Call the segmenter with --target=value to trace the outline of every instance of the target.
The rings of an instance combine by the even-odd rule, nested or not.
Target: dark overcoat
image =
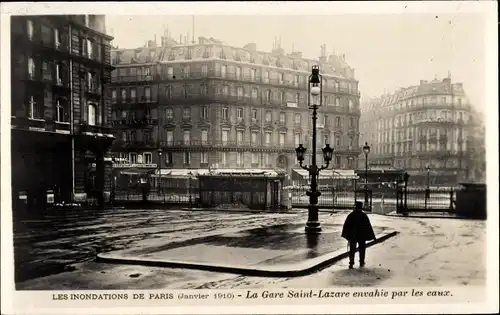
[[[349,241],[367,241],[375,239],[375,235],[370,221],[367,215],[363,211],[359,210],[355,210],[348,215],[344,223],[341,236]]]

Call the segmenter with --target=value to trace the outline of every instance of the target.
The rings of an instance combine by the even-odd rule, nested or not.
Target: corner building
[[[410,176],[410,183],[426,185],[427,179],[427,165],[430,169],[429,175],[430,185],[452,185],[469,178],[469,173],[471,168],[471,144],[477,142],[472,131],[479,123],[478,116],[474,111],[464,90],[462,83],[452,83],[451,78],[440,80],[426,81],[422,80],[419,85],[401,89],[392,94],[384,95],[363,104],[360,125],[362,141],[366,141],[371,147],[371,151],[368,157],[370,165],[377,164],[392,165],[393,167],[406,169]],[[360,168],[364,168],[364,156]]]
[[[163,36],[161,46],[150,40],[144,48],[112,50],[112,57],[115,68],[111,93],[114,105],[114,117],[117,140],[113,149],[117,156],[128,159],[131,164],[142,163],[156,167],[177,169],[230,168],[284,169],[289,173],[296,167],[295,147],[302,143],[311,150],[312,119],[307,102],[307,81],[313,65],[318,64],[323,78],[323,105],[319,111],[318,130],[318,161],[322,161],[321,147],[327,142],[335,149],[333,163],[336,168],[354,168],[360,151],[358,143],[359,103],[358,81],[354,78],[354,70],[347,65],[344,56],[325,55],[324,48],[319,60],[304,59],[298,51],[286,54],[277,44],[272,52],[257,51],[255,44],[249,44],[241,48],[229,46],[214,39],[200,38],[197,43],[183,44]],[[158,149],[162,150],[161,161],[159,157]]]
[[[56,192],[60,201],[83,201],[87,198],[94,198],[102,204],[104,200],[104,192],[109,186],[109,174],[111,165],[105,165],[105,155],[112,143],[110,100],[104,96],[104,86],[111,79],[110,44],[112,37],[105,34],[105,17],[101,15],[54,15],[30,16],[11,17],[11,143],[13,208],[23,203],[19,201],[22,195],[26,196],[28,209],[38,211],[45,207],[49,190]]]

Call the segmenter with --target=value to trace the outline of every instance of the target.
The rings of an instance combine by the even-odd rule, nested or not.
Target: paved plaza
[[[263,277],[188,269],[96,262],[96,255],[123,250],[147,251],[156,246],[166,246],[188,242],[192,247],[183,253],[182,246],[175,248],[176,259],[196,259],[215,260],[248,265],[261,263],[255,253],[261,251],[266,258],[269,253],[265,251],[273,237],[278,238],[285,235],[266,228],[276,226],[286,227],[294,231],[300,231],[307,218],[307,211],[297,210],[290,213],[232,213],[204,211],[110,209],[98,211],[82,210],[67,212],[56,211],[42,218],[15,223],[15,247],[17,288],[38,290],[51,289],[117,289],[210,288],[346,286],[403,285],[468,285],[485,283],[486,221],[463,220],[444,218],[424,218],[386,216],[371,214],[370,219],[379,232],[385,229],[400,233],[368,248],[367,253],[367,267],[348,270],[346,258],[340,259],[327,268],[305,276]],[[323,254],[348,245],[335,232],[344,221],[348,211],[333,213],[320,212],[320,219],[325,229],[324,243],[331,247]],[[285,243],[289,250],[296,244],[298,252],[304,255],[308,254],[307,245],[295,234]],[[237,236],[253,231],[259,237],[253,242]],[[233,259],[219,256],[229,253],[223,250],[224,246],[234,248]],[[205,255],[196,255],[200,246],[213,246]],[[251,245],[230,244],[227,237],[233,237],[234,242],[244,240]],[[193,240],[207,237],[211,241],[206,243]],[[240,255],[250,247],[253,254]]]

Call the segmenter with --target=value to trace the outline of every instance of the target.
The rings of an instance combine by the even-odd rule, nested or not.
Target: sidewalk
[[[159,267],[180,268],[240,274],[254,276],[289,277],[304,276],[325,268],[342,259],[348,257],[347,242],[340,237],[342,225],[337,223],[324,223],[322,233],[314,236],[307,235],[304,231],[304,224],[284,224],[274,225],[209,236],[204,236],[185,241],[173,243],[164,240],[160,241],[152,241],[140,247],[98,254],[96,261],[115,264],[126,264]],[[381,242],[399,233],[385,226],[374,226],[377,239],[368,243],[368,247]]]

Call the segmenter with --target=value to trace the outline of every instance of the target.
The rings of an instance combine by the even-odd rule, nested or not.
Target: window
[[[183,133],[183,138],[184,144],[189,145],[190,143],[190,132],[189,130],[185,130]]]
[[[324,134],[323,137],[323,143],[324,145],[329,144],[329,136],[326,134]]]
[[[171,108],[166,108],[165,111],[165,115],[167,120],[172,120],[174,116],[173,109]]]
[[[90,103],[88,105],[88,125],[94,126],[95,124],[96,126],[96,107],[94,104]]]
[[[190,108],[186,107],[184,108],[183,109],[183,119],[190,119],[191,115],[191,113]]]
[[[241,67],[236,67],[236,79],[240,79],[241,77]]]
[[[32,40],[34,36],[34,28],[33,21],[31,20],[27,20],[27,23],[26,28],[27,26],[26,32],[29,39]]]
[[[341,164],[341,157],[339,156],[335,156],[335,164],[338,168]]]
[[[237,108],[236,112],[237,114],[237,118],[238,120],[242,120],[243,118],[243,108]]]
[[[150,102],[151,100],[151,88],[149,87],[145,87],[144,90],[145,98],[146,102]]]
[[[264,162],[265,166],[271,165],[270,164],[270,153],[264,153]]]
[[[237,162],[236,160],[237,166],[242,166],[244,163],[244,156],[243,152],[237,152]]]
[[[258,153],[254,152],[251,155],[251,163],[254,164],[258,164],[259,162],[259,157]]]
[[[258,132],[252,132],[251,135],[251,143],[253,144],[257,144],[258,140]]]
[[[227,165],[227,152],[222,152],[221,155],[221,161],[222,165],[225,165],[223,166]]]
[[[111,102],[116,103],[117,96],[117,92],[116,89],[113,89],[112,92],[112,96],[111,94],[112,100],[113,101]]]
[[[301,145],[301,134],[299,133],[295,133],[294,137],[294,141],[296,148],[300,143]]]
[[[339,107],[340,105],[340,98],[337,97],[335,100],[335,106]]]
[[[284,80],[284,75],[283,73],[279,73],[278,76],[280,85],[281,84],[283,84]]]
[[[144,153],[144,163],[147,164],[152,164],[152,154],[148,152],[146,153]]]
[[[166,165],[170,165],[173,164],[173,156],[172,152],[166,152],[165,157],[165,163]]]
[[[202,164],[207,164],[209,163],[208,158],[208,153],[206,152],[201,152],[201,157],[200,159]]]
[[[173,67],[167,67],[167,78],[169,79],[173,79],[174,77]]]
[[[189,165],[191,161],[190,156],[191,158],[190,153],[191,152],[184,152],[183,157],[184,155],[184,165]]]
[[[208,85],[204,84],[201,84],[200,87],[200,95],[203,96],[204,96],[208,95]]]
[[[268,71],[264,71],[263,74],[263,81],[266,83],[270,82],[269,81],[269,73]]]
[[[228,107],[223,107],[222,110],[222,118],[227,120],[228,118],[229,120],[229,111]]]
[[[168,145],[172,145],[173,144],[174,134],[173,136],[173,131],[169,130],[168,132],[167,130],[167,143]]]
[[[144,67],[143,70],[144,76],[146,80],[151,80],[151,68],[149,67]]]
[[[222,130],[222,137],[221,137],[223,144],[227,144],[229,136],[229,130]]]
[[[201,72],[203,77],[207,77],[208,75],[208,66],[206,65],[202,65],[201,68]]]
[[[223,87],[223,95],[229,95],[229,86],[225,85]]]
[[[208,117],[208,107],[206,106],[202,106],[201,109],[201,118],[203,119],[207,119]]]
[[[34,59],[30,57],[28,60],[28,72],[30,80],[35,78],[36,68],[35,64]]]
[[[228,66],[222,65],[221,66],[221,70],[220,68],[221,72],[220,70],[221,77],[226,77],[227,67]]]
[[[131,131],[130,134],[130,139],[132,142],[136,141],[136,131]]]
[[[253,81],[255,81],[256,75],[256,69],[250,69],[250,79]]]
[[[208,141],[208,130],[204,129],[205,130],[201,130],[201,138],[202,144],[206,144]]]
[[[185,66],[184,69],[184,78],[189,78],[190,76],[190,68],[189,66]]]
[[[43,80],[48,81],[52,81],[52,72],[48,62],[44,62],[46,61],[42,62],[42,66]]]
[[[98,85],[98,83],[97,76],[95,72],[87,72],[87,87],[89,91],[97,91]]]
[[[137,98],[137,93],[136,88],[131,88],[130,91],[130,98],[132,102],[135,102]]]
[[[69,122],[68,112],[67,111],[66,106],[66,102],[62,101],[64,100],[57,99],[56,102],[56,121],[59,122]]]
[[[121,97],[121,101],[125,103],[127,100],[127,90],[124,88],[123,87],[120,91]]]
[[[286,117],[285,113],[281,112],[283,113],[280,113],[279,118],[279,120],[281,124],[285,124],[286,122]]]
[[[238,144],[242,144],[244,140],[244,132],[240,130],[238,130],[237,133],[237,142]]]
[[[38,119],[42,118],[43,112],[38,108],[37,103],[34,96],[30,96],[28,102],[28,117],[32,119]]]
[[[286,98],[285,92],[283,91],[281,91],[280,94],[280,102],[283,103],[285,102]]]
[[[55,27],[53,31],[54,33],[54,44],[56,49],[59,49],[61,44],[61,40],[59,30],[56,28]]]
[[[301,115],[298,113],[296,113],[295,116],[295,124],[301,124]]]
[[[137,153],[129,153],[129,159],[131,164],[136,164],[137,162]]]
[[[286,134],[284,133],[280,133],[279,136],[279,143],[282,147],[285,143]]]
[[[328,124],[328,117],[329,116],[325,115],[323,117],[323,123],[326,127]]]
[[[349,109],[349,111],[352,111],[353,109],[353,102],[350,98],[349,101],[349,105],[348,103]]]
[[[266,145],[270,145],[271,144],[271,140],[272,134],[271,132],[266,132],[265,135],[265,143]]]
[[[87,57],[92,58],[93,56],[93,48],[92,41],[90,39],[86,39],[86,43]]]
[[[258,89],[256,88],[252,88],[251,95],[252,99],[257,99],[258,97]]]
[[[299,77],[300,76],[296,75],[294,77],[294,85],[297,86],[299,85]]]
[[[342,127],[342,123],[341,118],[342,117],[338,116],[336,118],[336,125],[339,129],[340,128]]]
[[[353,128],[355,127],[355,119],[352,117],[351,116],[349,122],[350,120],[350,127]]]
[[[266,111],[265,116],[265,120],[268,124],[269,123],[272,121],[272,115],[271,111]]]
[[[336,147],[340,147],[341,143],[341,141],[340,136],[335,136],[335,145]]]
[[[252,120],[256,121],[258,117],[258,113],[257,109],[252,109]]]
[[[242,99],[244,95],[244,92],[243,87],[237,87],[237,95],[238,99]]]
[[[271,102],[272,93],[271,90],[266,90],[266,102],[269,103]]]

